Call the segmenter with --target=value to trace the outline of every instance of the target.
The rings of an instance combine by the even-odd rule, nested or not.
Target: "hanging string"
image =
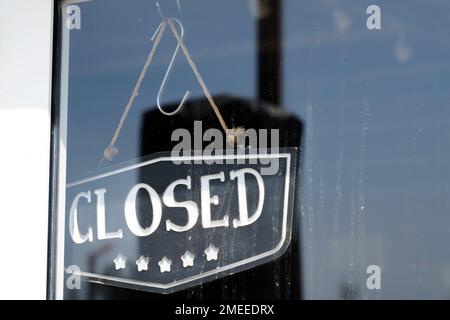
[[[224,131],[228,131],[228,127],[225,122],[220,112],[218,107],[215,102],[206,85],[199,71],[182,39],[177,31],[172,19],[168,18],[167,21],[169,25],[171,30],[181,47],[199,83],[202,88],[205,95],[209,103],[216,115]]]
[[[142,70],[134,87],[131,95],[112,138],[107,148],[104,150],[103,157],[100,161],[99,166],[106,160],[111,161],[118,153],[117,147],[115,149],[115,144],[124,125],[127,116],[134,103],[135,98],[139,95],[139,89],[147,71],[153,59],[160,42],[167,26],[168,23],[171,30],[181,48],[203,91],[210,105],[219,121],[222,128],[227,135],[227,140],[231,143],[237,142],[236,141],[237,136],[242,134],[242,128],[237,128],[230,130],[222,116],[219,109],[214,100],[206,84],[182,39],[175,26],[172,18],[165,18],[158,2],[156,2],[157,9],[163,21],[158,27],[152,38],[154,42],[153,46],[149,54]],[[180,8],[178,3],[177,1],[178,8]]]
[[[163,34],[166,28],[166,22],[161,23],[156,31],[156,38],[154,35],[154,43],[141,72],[134,87],[128,102],[125,108],[118,125],[113,136],[109,145],[104,151],[103,157],[100,162],[101,165],[105,160],[111,160],[117,155],[118,151],[114,146],[117,140],[124,125],[125,120],[130,110],[133,105],[135,99],[139,93],[139,89],[147,71],[153,59],[160,42]]]
[[[227,132],[228,128],[215,102],[210,93],[208,88],[190,54],[189,51],[185,45],[182,38],[176,29],[172,18],[166,18],[158,1],[154,1],[156,6],[159,14],[163,20],[168,22],[172,32],[177,40],[178,45],[182,48],[183,52],[189,63],[209,103],[216,115],[224,131]],[[181,8],[179,0],[176,0],[177,7],[178,13],[179,17],[181,13]]]

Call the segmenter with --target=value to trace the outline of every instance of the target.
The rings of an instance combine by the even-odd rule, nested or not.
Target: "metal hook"
[[[169,76],[171,72],[177,55],[180,47],[180,43],[178,42],[175,50],[173,54],[170,62],[165,74],[158,92],[157,99],[157,107],[164,115],[171,116],[179,112],[186,102],[186,100],[190,97],[191,93],[189,90],[186,91],[179,105],[175,110],[171,112],[165,112],[161,106],[161,97],[164,92]],[[180,29],[180,38],[182,39],[184,35],[184,28],[182,24],[178,19],[174,18],[168,18],[173,21],[174,21],[179,25]],[[162,25],[166,23],[164,20],[158,27],[155,33],[152,38],[152,42],[162,26]]]

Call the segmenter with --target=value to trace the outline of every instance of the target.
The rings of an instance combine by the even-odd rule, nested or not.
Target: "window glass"
[[[52,280],[52,292],[59,298],[212,298],[347,299],[448,298],[450,290],[450,252],[447,247],[450,227],[450,112],[446,105],[450,102],[450,44],[448,40],[450,2],[442,0],[419,1],[259,0],[200,0],[178,1],[129,0],[94,0],[90,1],[59,1],[56,9],[54,95],[53,221],[54,225],[52,265],[55,276]],[[184,128],[194,135],[196,121],[201,120],[204,129],[247,128],[279,130],[277,145],[291,155],[295,171],[285,170],[280,175],[291,173],[289,205],[293,218],[289,245],[282,254],[261,264],[165,295],[116,285],[91,277],[75,290],[67,288],[68,266],[79,257],[83,262],[82,269],[106,262],[108,245],[81,259],[72,243],[70,214],[73,195],[67,187],[78,181],[140,163],[160,153],[170,152],[177,143],[171,140],[174,129]],[[152,171],[154,183],[163,184],[174,171],[165,168]],[[94,208],[79,226],[80,231],[98,225]],[[281,199],[284,189],[274,183],[268,199]],[[80,198],[83,204],[98,199],[98,194],[93,192]],[[249,202],[257,203],[256,183],[249,194]],[[107,226],[113,231],[120,227],[116,217]],[[249,235],[248,244],[253,246],[257,241]],[[168,70],[178,44],[172,69]],[[203,174],[199,171],[191,176],[198,179]],[[139,245],[130,241],[130,251]]]

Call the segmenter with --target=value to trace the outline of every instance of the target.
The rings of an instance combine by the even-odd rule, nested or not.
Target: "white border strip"
[[[65,211],[65,187],[66,183],[67,131],[68,92],[70,41],[70,31],[64,27],[64,19],[61,20],[62,24],[57,27],[62,29],[61,50],[61,79],[60,93],[59,128],[59,138],[58,145],[59,151],[57,156],[58,176],[57,213],[56,220],[57,225],[56,236],[57,241],[56,246],[55,291],[55,299],[63,299],[64,285],[64,262],[65,228],[65,214],[59,214]],[[66,11],[67,3],[61,5],[62,14]]]

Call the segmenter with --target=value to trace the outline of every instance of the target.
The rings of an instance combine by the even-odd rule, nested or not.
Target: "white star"
[[[123,269],[125,269],[126,263],[126,258],[120,254],[113,260],[115,265],[116,270]]]
[[[187,251],[181,257],[182,262],[183,260],[183,267],[193,266],[194,262],[193,261],[195,257],[196,256],[188,251]]]
[[[210,244],[208,248],[204,251],[207,257],[207,261],[216,260],[218,255],[219,249],[212,244]]]
[[[142,255],[141,255],[139,259],[136,262],[139,273],[140,272],[144,270],[147,271],[148,269],[149,258]]]
[[[171,260],[164,256],[158,263],[160,267],[160,271],[161,273],[166,272],[170,272],[171,270],[171,266],[172,260]]]

